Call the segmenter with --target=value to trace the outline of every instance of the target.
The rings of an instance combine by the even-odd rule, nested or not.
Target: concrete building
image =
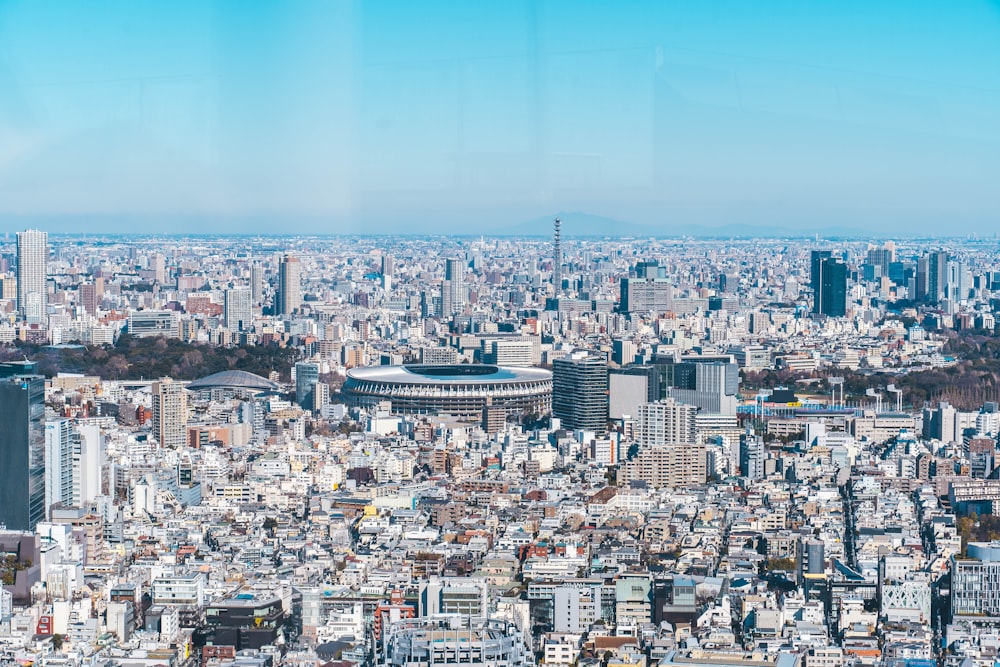
[[[187,392],[183,384],[176,382],[169,378],[165,378],[152,384],[152,405],[153,431],[161,447],[178,449],[184,447],[186,443],[187,409]]]
[[[284,316],[290,315],[301,307],[302,303],[301,286],[301,265],[298,257],[286,254],[282,259],[279,266],[279,283],[275,313]]]
[[[554,417],[559,418],[563,427],[576,430],[580,429],[593,431],[601,435],[607,432],[608,410],[608,370],[606,361],[602,356],[584,353],[553,360],[552,412]]]
[[[17,307],[19,318],[29,324],[43,324],[47,322],[47,310],[48,298],[47,281],[49,248],[47,233],[35,230],[26,230],[17,234]]]

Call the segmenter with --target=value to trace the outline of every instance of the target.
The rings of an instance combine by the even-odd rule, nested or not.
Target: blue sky
[[[313,232],[407,231],[503,233],[530,219],[564,210],[585,211],[647,226],[656,233],[730,225],[818,230],[834,228],[902,232],[994,233],[1000,219],[1000,2],[980,0],[918,1],[585,1],[415,2],[402,0],[259,2],[67,0],[58,3],[0,0],[0,231],[38,224],[53,231],[290,231]]]

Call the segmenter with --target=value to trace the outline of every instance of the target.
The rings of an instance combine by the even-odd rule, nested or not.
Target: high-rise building
[[[73,504],[77,507],[86,507],[103,493],[103,477],[106,460],[106,448],[103,434],[99,425],[90,423],[77,426],[74,441]]]
[[[182,384],[175,382],[170,378],[165,378],[153,383],[152,392],[153,431],[162,448],[183,448],[186,444],[187,408],[187,401],[186,390]]]
[[[152,271],[154,279],[157,283],[162,284],[166,282],[166,265],[164,256],[158,253],[154,253],[149,259],[149,269]]]
[[[695,418],[698,412],[698,407],[678,402],[672,398],[654,403],[645,403],[638,405],[635,434],[636,442],[641,446],[652,446],[681,443],[694,443],[696,439],[696,429]]]
[[[95,316],[97,315],[99,299],[96,285],[92,283],[85,283],[80,285],[78,293],[80,305],[88,315]]]
[[[251,266],[251,293],[253,305],[258,306],[263,302],[263,289],[264,283],[263,268],[258,262],[254,262]]]
[[[316,403],[315,396],[315,391],[319,380],[320,368],[318,364],[307,362],[299,362],[295,364],[296,382],[296,403],[305,410],[314,410],[321,406]]]
[[[74,447],[72,422],[67,419],[58,419],[45,423],[45,515],[50,516],[51,508],[55,505],[73,506],[74,457]]]
[[[677,360],[670,356],[654,358],[654,364],[658,371],[658,380],[662,398],[672,397],[683,403],[696,406],[706,413],[728,415],[735,415],[737,411],[739,383],[739,368],[732,356],[727,354],[711,356],[689,355]]]
[[[44,324],[47,316],[47,264],[49,251],[46,232],[29,230],[17,233],[17,308],[20,319],[30,324]]]
[[[916,280],[916,296],[918,301],[930,303],[936,303],[947,297],[948,271],[949,256],[947,252],[937,251],[928,254],[918,260]]]
[[[619,286],[620,294],[619,311],[623,313],[663,313],[673,310],[673,291],[672,282],[667,278],[666,267],[660,267],[656,261],[644,261],[637,263],[634,272],[636,276],[621,279]]]
[[[287,255],[282,258],[279,267],[279,286],[276,313],[280,315],[289,315],[301,307],[302,303],[301,290],[301,268],[299,259],[291,255]]]
[[[607,432],[608,410],[608,368],[606,360],[601,356],[587,353],[573,355],[553,360],[553,387],[552,410],[553,416],[560,419],[563,427],[575,430],[580,429],[593,431],[602,435]]]
[[[37,523],[44,520],[46,495],[44,412],[44,378],[33,375],[15,375],[0,379],[0,488],[0,523],[12,530],[33,531]]]
[[[225,291],[224,298],[224,315],[225,327],[231,331],[237,332],[249,329],[252,322],[252,299],[251,288],[246,286],[237,286]]]
[[[465,303],[464,270],[465,266],[463,260],[451,258],[446,260],[445,269],[445,280],[442,287],[442,315],[446,317],[463,310]]]
[[[823,261],[832,258],[832,252],[828,250],[812,250],[810,260],[810,286],[816,294],[818,292],[821,281],[821,266]],[[814,304],[814,312],[819,312],[815,310],[815,301]]]
[[[811,258],[811,286],[814,292],[813,313],[825,315],[831,317],[843,317],[846,313],[847,291],[847,268],[844,263],[832,257],[830,251],[819,251],[813,250]]]
[[[964,263],[953,260],[947,261],[946,270],[947,272],[945,293],[947,299],[956,302],[968,299],[972,285],[972,279],[971,274],[968,268]]]

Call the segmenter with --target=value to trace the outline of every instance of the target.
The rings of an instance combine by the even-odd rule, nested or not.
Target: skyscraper
[[[46,483],[45,476],[44,387],[44,378],[32,375],[16,375],[12,377],[0,378],[0,484],[0,523],[13,530],[33,531],[37,523],[45,518]]]
[[[608,367],[605,359],[598,355],[574,355],[553,360],[553,391],[552,408],[553,416],[561,420],[564,427],[571,429],[582,429],[604,434],[607,429],[609,403],[608,392]]]
[[[47,313],[47,269],[48,253],[47,232],[28,230],[17,234],[17,306],[19,317],[30,324],[45,324]]]
[[[815,294],[812,313],[819,313],[819,305],[820,301],[819,296],[821,289],[822,262],[832,257],[831,251],[825,250],[811,250],[810,275],[810,286]]]
[[[165,378],[153,383],[152,392],[153,431],[162,448],[183,448],[186,444],[187,406],[185,387],[169,378]]]
[[[296,380],[296,401],[302,409],[314,410],[318,407],[315,400],[315,390],[319,380],[319,373],[320,369],[318,364],[307,362],[299,362],[295,364]]]
[[[276,312],[280,315],[289,315],[301,307],[302,302],[301,291],[301,269],[299,259],[291,255],[287,255],[282,258],[279,268],[279,283],[278,300]]]
[[[916,297],[919,302],[936,303],[947,297],[948,270],[949,256],[947,252],[937,251],[928,254],[918,260],[916,284]]]
[[[252,301],[255,306],[260,305],[263,300],[263,287],[264,283],[263,274],[263,268],[258,262],[254,262],[251,266],[251,283]]]
[[[237,332],[249,329],[252,322],[252,299],[251,288],[246,286],[237,286],[225,291],[224,296],[224,315],[225,327],[231,331]]]
[[[811,286],[814,292],[813,313],[826,315],[832,317],[843,317],[846,313],[847,287],[847,268],[844,263],[833,258],[830,251],[821,251],[813,250],[811,257]]]
[[[464,272],[464,263],[459,259],[450,258],[446,260],[445,269],[445,280],[442,289],[443,316],[447,317],[463,310],[465,303]]]

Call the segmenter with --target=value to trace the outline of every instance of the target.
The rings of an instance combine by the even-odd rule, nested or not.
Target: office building
[[[927,254],[919,259],[917,264],[916,287],[916,297],[918,301],[929,303],[936,303],[947,297],[948,269],[949,256],[947,252],[941,251],[935,251]]]
[[[206,634],[210,644],[218,646],[232,646],[238,651],[260,649],[265,646],[273,645],[281,635],[284,615],[282,600],[276,596],[258,596],[242,594],[235,597],[209,605],[205,610]]]
[[[608,410],[608,369],[605,357],[593,354],[583,353],[553,360],[552,412],[554,417],[559,418],[563,427],[568,429],[593,431],[602,435],[607,432]]]
[[[535,344],[529,340],[491,340],[483,339],[481,343],[481,354],[483,363],[501,366],[525,367],[533,365],[535,354]]]
[[[282,258],[279,267],[279,285],[278,289],[276,315],[290,315],[301,307],[302,303],[301,288],[301,266],[298,257],[287,255]]]
[[[830,251],[817,251],[813,250],[811,258],[811,286],[814,292],[813,313],[834,317],[843,317],[846,313],[847,291],[847,265],[832,257]]]
[[[706,413],[736,416],[738,402],[739,380],[739,368],[732,356],[727,354],[710,356],[698,355],[688,355],[678,359],[672,356],[655,357],[652,365],[657,369],[657,380],[660,393],[658,398],[671,397],[682,403],[696,406]]]
[[[45,470],[44,393],[44,377],[32,375],[15,375],[0,378],[0,459],[3,463],[0,467],[0,523],[12,530],[33,531],[37,523],[45,518],[46,485]],[[32,364],[24,364],[25,369],[33,370]]]
[[[659,377],[654,366],[634,365],[609,371],[609,418],[613,420],[621,420],[627,417],[634,418],[637,414],[639,405],[645,403],[651,403],[661,399],[661,394],[659,384]]]
[[[131,312],[128,319],[128,334],[138,338],[145,338],[162,336],[168,338],[179,338],[180,334],[179,317],[177,312],[166,310],[145,310]]]
[[[308,410],[314,410],[320,408],[315,399],[316,387],[319,381],[320,368],[318,364],[306,362],[299,362],[295,364],[296,402],[302,408]]]
[[[161,447],[168,448],[183,448],[186,444],[187,408],[187,399],[185,387],[169,378],[165,378],[152,384],[152,406],[153,428],[154,434]]]
[[[233,332],[240,332],[249,329],[252,323],[252,297],[251,288],[247,286],[237,286],[225,291],[224,298],[224,317],[225,327]]]
[[[665,267],[658,266],[656,262],[641,262],[636,265],[635,276],[621,279],[619,287],[619,313],[663,313],[673,310],[673,287],[666,275]]]
[[[47,266],[49,250],[47,232],[28,230],[17,234],[17,310],[20,319],[30,324],[45,324],[47,317]]]

